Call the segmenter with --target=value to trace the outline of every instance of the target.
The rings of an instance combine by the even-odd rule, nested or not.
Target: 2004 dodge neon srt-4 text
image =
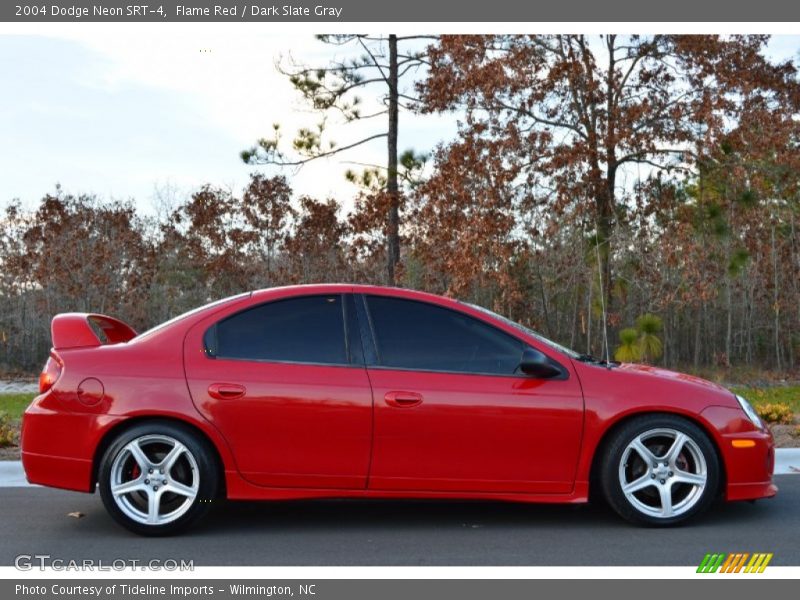
[[[172,533],[202,517],[214,499],[285,499],[318,497],[479,498],[527,502],[587,502],[590,491],[598,491],[621,516],[637,524],[673,525],[699,514],[720,496],[729,501],[773,497],[774,439],[746,400],[717,385],[694,377],[649,366],[603,362],[564,348],[505,318],[477,306],[419,292],[359,285],[317,285],[269,289],[243,294],[206,305],[140,335],[119,320],[99,314],[61,314],[52,319],[52,351],[40,378],[40,393],[24,413],[21,457],[31,483],[88,492],[98,489],[111,516],[127,528],[145,535]]]

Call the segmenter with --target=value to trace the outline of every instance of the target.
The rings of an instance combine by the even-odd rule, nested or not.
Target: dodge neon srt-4
[[[773,437],[746,400],[711,382],[650,366],[608,363],[572,351],[481,307],[419,292],[359,285],[317,285],[269,289],[235,296],[201,307],[139,335],[120,320],[97,314],[60,314],[52,320],[52,351],[40,378],[40,393],[24,413],[21,456],[29,482],[88,493],[98,488],[108,513],[125,527],[144,535],[170,534],[198,520],[217,499],[374,498],[473,498],[524,502],[583,503],[591,493],[601,496],[625,519],[643,525],[672,525],[698,515],[720,497],[729,502],[773,497]]]

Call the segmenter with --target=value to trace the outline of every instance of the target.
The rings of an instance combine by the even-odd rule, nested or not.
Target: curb
[[[25,393],[38,393],[39,388],[38,383],[22,381],[0,381],[0,395],[7,395]]]
[[[775,454],[775,463],[774,474],[800,474],[800,448],[777,448]]]
[[[31,485],[27,481],[22,466],[21,461],[0,461],[0,488],[5,487],[39,487]]]

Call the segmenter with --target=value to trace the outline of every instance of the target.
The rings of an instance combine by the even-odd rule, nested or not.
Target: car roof
[[[277,295],[288,295],[338,293],[374,294],[408,298],[425,299],[440,302],[459,304],[457,300],[426,292],[397,287],[365,284],[325,283],[323,284],[302,284],[259,289],[252,292],[254,298]]]

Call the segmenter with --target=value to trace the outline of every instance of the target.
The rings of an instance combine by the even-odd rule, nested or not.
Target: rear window
[[[345,338],[343,299],[339,294],[293,298],[266,303],[240,312],[217,323],[207,331],[204,339],[207,354],[215,358],[266,361],[343,365],[349,363]]]
[[[175,323],[205,310],[211,308],[230,302],[250,296],[252,292],[246,292],[214,301],[181,314],[150,329],[137,336],[134,340],[138,341],[166,328]]]

